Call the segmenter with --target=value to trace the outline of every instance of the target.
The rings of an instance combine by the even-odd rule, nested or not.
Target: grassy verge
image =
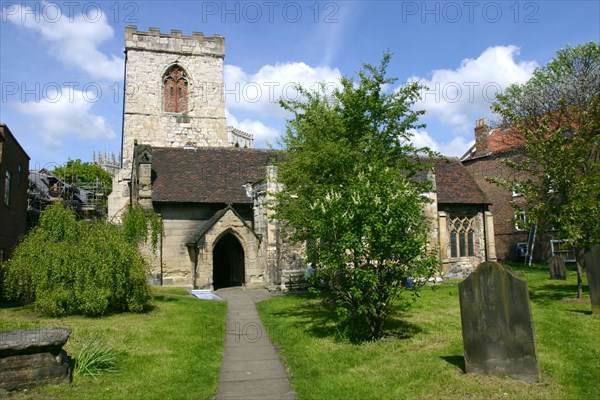
[[[417,302],[406,312],[397,311],[388,322],[389,337],[377,342],[355,345],[346,342],[337,334],[333,318],[313,295],[292,295],[269,300],[258,304],[260,315],[273,341],[280,349],[299,399],[504,399],[551,399],[600,398],[600,339],[600,318],[591,315],[591,309],[587,287],[583,301],[576,300],[576,273],[569,271],[567,281],[550,281],[546,270],[531,268],[524,271],[529,286],[539,362],[542,374],[541,383],[530,384],[506,378],[465,374],[457,282],[447,282],[435,289],[425,288]]]
[[[0,306],[0,331],[45,327],[67,327],[73,330],[65,349],[71,357],[83,343],[99,337],[107,346],[115,349],[117,358],[117,372],[101,374],[95,379],[88,377],[75,377],[73,385],[51,386],[9,394],[12,399],[210,399],[216,394],[223,346],[226,308],[225,302],[206,301],[187,296],[187,291],[159,288],[155,294],[155,309],[144,314],[132,314],[128,313],[98,318],[77,317],[51,318],[40,317],[29,306],[21,307]]]

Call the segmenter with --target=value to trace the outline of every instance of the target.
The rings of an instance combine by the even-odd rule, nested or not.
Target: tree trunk
[[[577,297],[578,299],[582,299],[583,295],[582,294],[582,270],[580,262],[579,263],[579,259],[576,263],[577,267]]]

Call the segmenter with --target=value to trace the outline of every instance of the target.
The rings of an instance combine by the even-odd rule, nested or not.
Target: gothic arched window
[[[179,66],[175,65],[167,71],[163,79],[164,94],[163,95],[163,111],[167,112],[184,113],[188,111],[188,80],[185,71]]]
[[[474,256],[474,219],[466,217],[456,217],[449,220],[450,242],[450,254],[452,258],[463,257],[470,257]]]

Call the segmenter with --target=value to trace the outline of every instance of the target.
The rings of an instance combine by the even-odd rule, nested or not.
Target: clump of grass
[[[73,372],[76,377],[80,377],[88,375],[95,379],[100,374],[104,372],[116,372],[116,354],[114,350],[106,345],[100,338],[93,338],[93,339],[86,341],[81,347],[76,358],[75,359]]]

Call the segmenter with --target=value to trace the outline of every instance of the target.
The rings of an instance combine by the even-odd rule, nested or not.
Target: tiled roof
[[[496,128],[489,133],[488,142],[488,154],[483,155],[484,157],[488,155],[499,153],[504,151],[521,147],[524,141],[523,136],[520,134],[513,128],[504,129]],[[461,158],[462,161],[473,159],[479,157],[476,153],[476,144],[473,144]]]
[[[187,244],[197,244],[210,230],[228,211],[231,211],[250,231],[254,232],[253,230],[247,223],[236,211],[232,206],[229,205],[224,208],[218,211],[208,220],[203,222],[199,230],[194,233],[187,242]]]
[[[264,179],[266,172],[266,167],[276,155],[277,151],[260,149],[230,148],[205,147],[192,150],[177,148],[153,148],[152,155],[152,171],[153,177],[152,200],[156,202],[224,203],[241,204],[253,202],[247,195],[243,184],[252,183]]]
[[[243,185],[249,182],[253,183],[264,179],[266,171],[265,167],[274,159],[284,153],[274,150],[206,147],[193,150],[186,150],[178,148],[152,148],[152,172],[153,176],[152,201],[159,202],[219,203],[249,204],[253,201],[247,196]],[[489,201],[462,164],[458,161],[449,161],[437,160],[435,171],[438,202],[460,204],[488,204]]]
[[[460,161],[456,160],[436,160],[435,169],[437,195],[438,203],[443,204],[491,204],[486,196]]]

